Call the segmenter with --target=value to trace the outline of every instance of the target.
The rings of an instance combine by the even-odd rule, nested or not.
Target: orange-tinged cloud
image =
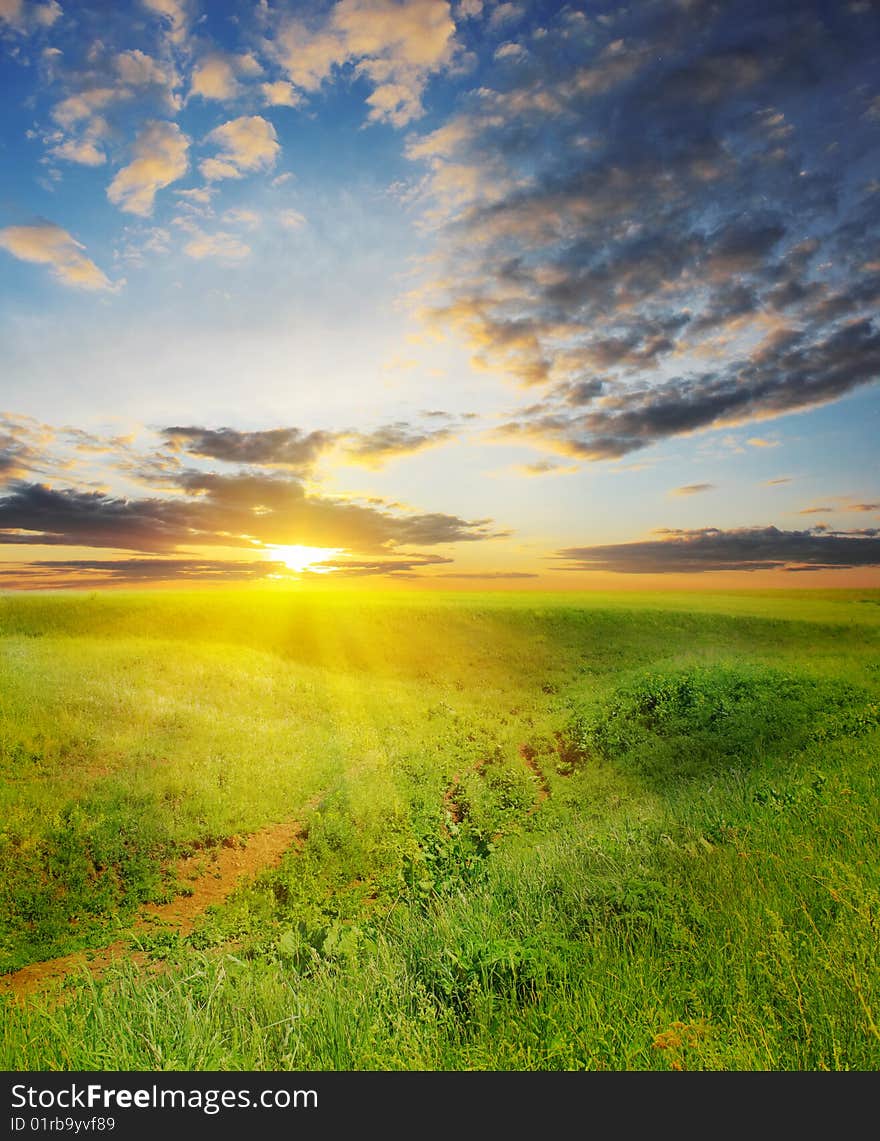
[[[162,19],[166,28],[169,40],[176,44],[181,44],[186,38],[189,20],[189,6],[186,0],[141,0],[143,6]]]
[[[224,261],[239,261],[248,256],[251,251],[250,247],[236,236],[224,231],[208,234],[201,231],[197,231],[184,247],[184,251],[189,257],[199,260],[209,257]]]
[[[269,121],[260,116],[243,116],[227,122],[216,128],[206,138],[219,146],[217,157],[204,160],[200,165],[201,172],[208,181],[216,181],[227,178],[242,178],[244,174],[270,168],[275,162],[280,149],[274,127]]]
[[[67,231],[51,222],[41,222],[34,224],[8,227],[0,232],[0,245],[20,260],[49,266],[54,277],[65,285],[90,290],[112,290],[113,285],[100,268],[83,253],[85,247],[74,239]]]
[[[323,25],[315,29],[300,19],[284,20],[276,36],[276,56],[292,82],[306,91],[316,91],[335,68],[350,63],[374,85],[367,102],[370,107],[369,119],[402,126],[423,114],[421,99],[428,77],[449,65],[457,48],[454,23],[447,0],[339,0]]]
[[[267,105],[295,107],[302,103],[302,98],[291,83],[280,80],[275,82],[261,84],[261,90]]]
[[[152,214],[156,193],[184,175],[188,168],[188,153],[189,140],[174,122],[155,121],[148,124],[138,135],[133,148],[135,159],[127,166],[120,170],[107,189],[108,199],[124,211],[144,216]]]

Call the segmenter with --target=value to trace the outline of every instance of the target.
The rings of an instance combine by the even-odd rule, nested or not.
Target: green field
[[[83,967],[44,992],[4,996],[0,1051],[5,1070],[532,1070],[569,1069],[875,1070],[880,1068],[880,789],[880,591],[715,594],[440,595],[241,591],[0,596],[0,972],[122,939],[131,948],[97,979]],[[182,934],[169,925],[134,926],[143,904],[176,895],[175,860],[195,851],[209,861],[224,843],[291,820],[303,822],[303,839]]]

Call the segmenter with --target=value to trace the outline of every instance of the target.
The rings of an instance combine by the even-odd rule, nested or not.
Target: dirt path
[[[210,905],[223,903],[243,881],[266,868],[277,866],[285,852],[303,837],[303,825],[290,821],[259,831],[244,839],[234,837],[215,848],[203,849],[178,861],[175,869],[177,880],[187,888],[187,894],[177,896],[168,903],[144,905],[133,927],[134,932],[154,930],[158,924],[166,924],[182,935],[190,934],[199,918]],[[109,966],[124,956],[141,965],[147,961],[148,955],[133,950],[130,941],[122,939],[96,951],[83,951],[29,965],[0,977],[0,995],[10,994],[19,999],[43,990],[72,973],[86,969],[96,978]]]
[[[529,744],[522,744],[519,748],[519,753],[525,764],[536,778],[538,783],[535,803],[528,811],[528,815],[533,814],[550,795],[550,788],[548,780],[536,760],[536,752]]]

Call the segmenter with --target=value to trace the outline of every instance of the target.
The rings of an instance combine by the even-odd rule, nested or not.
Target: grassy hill
[[[0,971],[7,972],[0,1052],[6,1070],[75,1069],[876,1069],[880,1063],[880,864],[877,860],[880,738],[880,592],[800,592],[727,595],[420,595],[196,591],[0,597]],[[276,866],[266,866],[183,929],[143,918],[144,906],[179,895],[178,860],[199,857],[206,875],[221,875],[219,854],[265,829],[294,822],[300,835]],[[80,966],[59,985],[21,997],[13,971],[38,961],[113,943],[118,951],[99,977]]]

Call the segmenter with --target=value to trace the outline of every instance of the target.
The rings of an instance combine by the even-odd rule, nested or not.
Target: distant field
[[[5,1070],[224,1069],[877,1069],[880,1065],[880,591],[620,595],[293,593],[243,590],[0,596],[0,971],[5,973],[0,1059]],[[198,884],[185,925],[174,910],[193,890],[180,868],[220,881],[234,865],[249,874],[224,902],[203,903]],[[96,961],[25,995],[20,968],[87,949]]]

